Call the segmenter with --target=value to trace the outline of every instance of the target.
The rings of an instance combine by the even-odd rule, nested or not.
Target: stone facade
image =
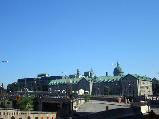
[[[84,76],[81,78],[72,78],[59,80],[55,80],[50,83],[50,89],[52,92],[56,90],[62,91],[61,90],[65,91],[67,89],[68,85],[67,81],[68,82],[69,80],[73,90],[73,92],[79,92],[80,89],[84,90],[86,92],[88,91],[90,95],[113,95],[128,96],[132,96],[130,97],[137,96],[145,96],[152,95],[152,83],[151,78],[144,76],[134,75],[130,74],[124,75],[124,73],[119,65],[119,63],[117,63],[117,65],[114,69],[113,74],[114,72],[114,76],[109,76],[107,72],[106,75],[107,76],[98,76],[100,77],[92,76],[86,76],[86,74],[90,74],[88,71],[88,73],[86,72]]]
[[[72,91],[79,94],[80,90],[84,90],[85,93],[92,95],[121,95],[121,83],[120,79],[123,77],[119,76],[102,76],[100,77],[88,78],[84,77],[80,78],[72,78],[68,79],[54,80],[49,83],[49,91],[53,92],[56,91],[62,92],[66,92],[67,87],[70,86],[72,87]]]
[[[15,89],[19,91],[47,91],[61,93],[66,93],[68,87],[71,87],[73,93],[82,94],[78,92],[82,91],[81,90],[88,94],[93,95],[111,95],[130,96],[145,96],[152,95],[152,82],[150,78],[143,76],[128,74],[129,75],[124,75],[124,73],[118,62],[113,72],[114,76],[109,76],[107,72],[106,71],[106,76],[98,76],[100,77],[95,76],[92,69],[88,72],[84,72],[84,75],[80,75],[80,72],[78,68],[76,74],[71,75],[67,76],[50,76],[42,74],[40,76],[39,74],[37,78],[29,78],[19,79],[18,82],[8,86],[9,91],[10,90]]]
[[[157,78],[153,78],[152,81],[152,87],[153,93],[156,97],[157,96],[159,95],[159,80]]]
[[[121,82],[122,86],[122,95],[125,96],[133,96],[131,97],[138,96],[146,96],[146,97],[153,94],[152,91],[152,82],[150,78],[145,76],[133,75],[130,74],[126,75],[126,76],[122,78]]]
[[[71,85],[72,89],[73,92],[77,92],[78,93],[81,89],[85,91],[84,92],[89,94],[92,95],[121,95],[121,83],[120,79],[125,75],[123,75],[124,73],[119,65],[119,63],[117,63],[117,65],[114,69],[114,76],[108,76],[108,73],[106,73],[106,76],[102,76],[98,77],[95,76],[92,69],[90,70],[92,71],[84,72],[84,74],[81,78],[79,75],[79,70],[77,70],[77,73],[79,78],[74,78],[78,76],[74,76],[73,78],[66,78],[58,80],[54,80],[49,83],[49,89],[51,92],[55,91],[66,92],[68,85]]]
[[[50,76],[46,74],[40,74],[35,78],[28,78],[18,79],[18,81],[8,85],[7,88],[7,89],[10,93],[11,90],[11,92],[18,91],[48,91],[48,85],[50,82],[51,81],[57,79],[55,80],[60,79],[64,78],[61,76]]]
[[[102,76],[97,78],[96,78],[93,84],[93,95],[121,95],[121,83],[120,79],[123,77],[119,76]]]
[[[22,111],[11,109],[7,109],[3,110],[5,109],[0,109],[0,119],[56,119],[56,113],[52,112],[38,112],[36,111],[37,112],[33,111]]]
[[[79,93],[80,90],[83,89],[85,93],[92,94],[92,88],[93,82],[91,78],[88,78],[83,77],[79,78],[69,78],[58,80],[52,80],[49,84],[49,91],[54,92],[54,91],[58,91],[63,93],[64,91],[66,94],[66,90],[68,86],[71,86],[73,92],[78,93]]]

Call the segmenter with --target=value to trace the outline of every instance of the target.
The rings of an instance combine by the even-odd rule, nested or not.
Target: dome
[[[118,61],[117,63],[117,67],[114,68],[114,73],[113,71],[114,76],[122,76],[124,72],[123,73],[121,66],[120,68]]]

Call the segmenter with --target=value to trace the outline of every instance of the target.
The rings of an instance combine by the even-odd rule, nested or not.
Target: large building
[[[49,81],[56,80],[64,78],[61,76],[50,76],[47,74],[40,74],[35,78],[26,78],[18,79],[18,81],[8,85],[7,87],[8,91],[14,92],[15,91],[48,91],[48,84],[51,82]]]
[[[84,94],[85,93],[92,94],[92,87],[93,83],[92,78],[84,77],[80,77],[82,78],[66,78],[58,80],[52,80],[49,84],[49,91],[53,92],[55,91],[59,91],[60,94],[60,92],[62,93],[66,93],[67,88],[70,86],[71,86],[73,92],[78,94],[82,94],[81,93],[82,90]]]
[[[17,83],[13,83],[13,84],[8,86],[8,89],[13,90],[12,85],[16,89],[20,91],[22,90],[25,91],[46,91],[62,93],[66,93],[68,87],[71,87],[72,92],[76,93],[81,95],[82,94],[86,93],[92,95],[110,95],[131,96],[145,96],[152,95],[152,82],[151,78],[144,76],[134,75],[130,74],[124,75],[124,73],[118,62],[113,72],[114,76],[110,76],[106,71],[106,76],[98,76],[100,77],[95,76],[92,69],[90,71],[84,72],[84,75],[80,75],[80,73],[79,69],[77,69],[77,73],[72,75],[66,76],[49,76],[45,74],[41,74],[36,78],[30,78],[18,79]]]
[[[122,77],[123,76],[102,76],[98,77],[94,80],[93,85],[93,89],[92,94],[95,95],[121,95],[121,81],[120,81]]]
[[[132,96],[130,97],[139,96],[146,96],[146,97],[153,94],[152,89],[152,82],[151,78],[145,76],[141,76],[137,75],[127,74],[127,75],[123,77],[121,81],[122,87],[122,95],[125,96]]]
[[[65,91],[67,87],[68,82],[71,82],[72,89],[74,92],[78,92],[81,90],[83,90],[85,92],[89,92],[89,94],[94,95],[117,95],[129,97],[138,96],[148,96],[153,94],[152,89],[152,82],[151,78],[144,76],[140,76],[136,74],[135,75],[131,74],[124,75],[124,73],[118,62],[117,61],[117,66],[115,67],[113,72],[114,76],[109,76],[107,72],[105,76],[101,76],[97,77],[92,75],[94,73],[92,72],[85,72],[82,78],[70,78],[58,80],[54,80],[49,83],[50,87],[50,91]]]

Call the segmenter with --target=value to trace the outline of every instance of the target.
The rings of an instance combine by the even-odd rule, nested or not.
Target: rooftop
[[[70,83],[75,84],[79,82],[80,80],[84,79],[88,81],[93,80],[90,78],[80,77],[82,78],[65,78],[56,80],[52,80],[49,84],[50,85],[54,85],[63,84]]]

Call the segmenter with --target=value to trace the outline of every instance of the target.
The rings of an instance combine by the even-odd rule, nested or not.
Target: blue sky
[[[159,65],[158,58],[159,60],[159,21],[159,1],[137,0],[13,0],[0,0],[0,60],[9,60],[9,63],[5,64],[0,63],[0,81],[6,84],[16,81],[18,78],[29,77],[35,77],[39,73],[47,72],[51,75],[61,75],[63,71],[67,75],[75,72],[78,67],[81,72],[90,70],[92,67],[97,75],[104,75],[107,70],[111,76],[112,75],[113,69],[112,63],[119,61],[125,73],[135,73],[152,77],[157,76]]]

